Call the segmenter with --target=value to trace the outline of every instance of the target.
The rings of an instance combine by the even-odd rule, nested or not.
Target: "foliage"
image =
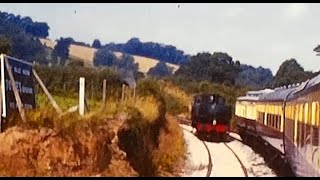
[[[82,42],[75,41],[71,43],[74,45],[77,45],[86,47],[90,47],[90,45],[86,43]]]
[[[45,37],[49,36],[49,32],[48,32],[50,28],[47,23],[43,22],[33,22],[33,20],[29,17],[23,17],[23,19],[20,15],[16,16],[15,15],[0,11],[0,13],[1,19],[7,23],[9,23],[13,24],[21,29],[25,32],[31,35],[42,38],[47,38]]]
[[[28,62],[32,62],[35,61],[39,63],[44,64],[48,62],[48,59],[46,59],[46,53],[44,48],[41,43],[36,37],[29,33],[25,32],[25,31],[21,25],[22,24],[18,24],[14,21],[15,17],[13,15],[9,15],[6,13],[1,13],[0,11],[0,33],[2,38],[6,38],[11,46],[10,51],[8,54],[9,55],[17,58],[22,59]],[[28,18],[22,18],[21,20],[27,24],[29,24],[27,22]]]
[[[318,52],[320,52],[320,45],[316,45],[318,46],[314,48],[313,51]]]
[[[80,67],[84,67],[84,62],[80,60],[70,60],[68,61],[69,60],[65,61],[68,63],[66,64],[67,66]]]
[[[300,83],[308,79],[309,78],[313,77],[313,73],[308,71],[304,71],[303,67],[294,59],[290,59],[285,61],[284,61],[279,68],[274,78],[273,85],[273,87],[277,87],[281,86],[288,85],[296,83]]]
[[[188,61],[189,57],[189,55],[185,55],[183,51],[176,49],[176,47],[171,45],[165,45],[157,43],[149,42],[142,42],[137,38],[131,38],[128,42],[124,44],[120,44],[110,43],[105,45],[104,48],[105,48],[111,51],[116,51],[130,54],[135,55],[143,56],[156,59],[170,63],[175,64],[182,64]]]
[[[96,53],[94,58],[93,61],[94,66],[109,66],[109,67],[114,65],[115,63],[116,65],[117,59],[117,58],[114,53],[109,50],[105,48],[100,48],[102,49],[99,49]]]
[[[79,67],[75,68],[72,66],[54,66],[50,67],[42,65],[37,65],[39,66],[35,66],[35,69],[45,85],[49,91],[54,94],[59,95],[71,97],[77,97],[79,86],[79,78],[84,76],[85,80],[85,84],[87,91],[87,96],[94,99],[102,99],[102,92],[103,80],[106,79],[107,81],[107,97],[120,97],[121,87],[123,83],[119,75],[111,69],[107,68],[97,68]],[[41,91],[40,86],[38,91]]]
[[[138,63],[135,63],[133,57],[127,54],[124,54],[116,61],[115,65],[118,69],[122,69],[126,71],[131,71],[134,75],[137,74],[139,66]]]
[[[126,151],[128,159],[141,176],[160,176],[167,173],[174,173],[174,171],[183,160],[186,152],[186,147],[183,138],[183,134],[181,129],[175,119],[166,117],[167,112],[166,103],[164,96],[164,90],[159,83],[159,82],[152,78],[146,78],[138,82],[137,89],[137,93],[139,96],[134,99],[130,99],[125,102],[126,110],[130,117],[123,129],[121,129],[119,133],[120,147]],[[150,117],[150,111],[152,115]]]
[[[152,76],[161,77],[165,77],[171,75],[172,75],[173,69],[166,65],[167,64],[163,61],[159,61],[152,69],[151,67],[147,73],[148,75]]]
[[[102,48],[97,51],[93,60],[94,67],[95,66],[106,66],[111,67],[116,70],[118,70],[121,72],[130,72],[130,74],[136,78],[138,77],[138,71],[139,67],[138,63],[135,63],[133,57],[127,54],[121,54],[123,55],[119,58],[116,57],[114,53],[105,48]]]
[[[95,39],[92,44],[92,47],[98,49],[102,48],[101,47],[101,44],[99,40],[97,39]]]
[[[3,37],[5,36],[0,36],[0,54],[10,54],[10,51],[11,45],[8,39],[9,38]]]
[[[200,81],[204,81],[204,80],[216,83],[222,83],[230,85],[235,85],[235,79],[238,75],[240,68],[240,64],[237,60],[235,63],[229,55],[225,53],[216,52],[212,54],[208,53],[199,53],[195,56],[192,56],[190,61],[184,65],[183,65],[177,70],[175,74],[187,77],[189,77],[194,80]]]
[[[271,70],[267,68],[264,68],[260,66],[257,68],[255,68],[249,65],[242,64],[240,67],[240,72],[237,78],[236,77],[235,85],[240,86],[247,86],[251,87],[255,89],[262,89],[272,84],[273,76]]]
[[[58,58],[60,59],[56,62],[53,64],[64,65],[69,56],[69,47],[72,42],[74,42],[75,41],[71,38],[59,38],[61,39],[57,40],[57,44],[55,46],[53,51],[53,55]]]

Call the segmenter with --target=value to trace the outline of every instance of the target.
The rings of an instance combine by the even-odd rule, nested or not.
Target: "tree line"
[[[103,46],[98,39],[94,40],[91,46],[83,42],[79,42],[70,37],[58,39],[56,45],[53,50],[43,47],[37,37],[46,38],[48,35],[49,26],[43,22],[35,22],[29,17],[16,16],[4,12],[0,12],[0,53],[4,53],[31,62],[35,62],[38,64],[66,66],[84,66],[84,64],[78,61],[70,61],[69,56],[69,48],[70,44],[75,44],[84,46],[97,48],[98,50],[93,60],[94,67],[109,67],[118,72],[125,71],[130,71],[135,78],[144,76],[138,72],[139,66],[134,61],[131,55],[139,55],[148,57],[158,59],[159,63],[154,67],[150,69],[146,75],[160,78],[169,77],[177,77],[195,81],[205,81],[222,84],[229,86],[245,86],[257,89],[268,87],[272,88],[304,81],[320,73],[316,72],[305,71],[295,58],[284,60],[274,77],[269,68],[257,67],[258,68],[245,64],[241,64],[239,60],[234,60],[227,52],[216,52],[212,53],[206,52],[202,52],[192,56],[184,54],[185,53],[173,46],[150,42],[142,42],[137,38],[133,38],[123,44],[110,43]],[[172,69],[166,65],[166,62],[180,65],[180,67],[174,74]],[[114,55],[114,51],[123,52],[123,56],[118,58]],[[316,52],[320,53],[320,47],[319,45],[313,49]]]

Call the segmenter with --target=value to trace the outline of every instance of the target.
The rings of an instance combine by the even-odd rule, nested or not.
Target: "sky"
[[[226,52],[235,60],[257,67],[261,66],[269,69],[275,74],[282,62],[288,59],[295,58],[305,70],[314,71],[320,70],[320,58],[313,50],[320,42],[320,4],[288,3],[213,3],[209,4],[179,3],[137,3],[127,4],[121,3],[117,4],[111,3],[86,4],[76,3],[72,4],[60,3],[27,4],[19,3],[0,3],[0,10],[18,15],[31,17],[34,21],[47,22],[50,27],[49,38],[54,40],[63,37],[71,37],[77,41],[81,41],[90,44],[97,38],[104,44],[112,42],[119,43],[124,43],[133,37],[137,37],[143,42],[156,42],[175,46],[188,54],[193,55],[202,52]]]

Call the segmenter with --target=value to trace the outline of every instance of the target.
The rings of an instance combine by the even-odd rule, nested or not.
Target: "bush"
[[[178,122],[173,118],[172,117],[168,117],[167,122],[168,122],[166,128],[162,129],[160,133],[158,140],[158,144],[159,142],[158,148],[155,149],[153,153],[153,161],[157,168],[157,172],[160,174],[168,172],[173,174],[177,172],[183,163],[183,161],[186,157],[186,144],[185,144],[182,130],[179,126]]]
[[[52,66],[52,67],[37,65],[35,69],[50,93],[67,97],[72,96],[76,98],[79,90],[79,78],[84,77],[85,79],[86,93],[90,98],[90,94],[94,99],[102,99],[102,94],[103,80],[106,79],[107,81],[107,98],[115,97],[119,96],[119,92],[121,92],[121,87],[123,82],[118,74],[114,71],[108,68],[99,68],[79,67],[75,68],[71,66]],[[40,93],[42,91],[39,86]]]
[[[157,81],[153,79],[144,79],[138,83],[137,90],[138,88],[139,96],[134,101],[134,103],[127,101],[126,106],[126,111],[129,115],[130,118],[119,132],[120,147],[127,153],[129,161],[132,163],[134,169],[139,172],[140,176],[160,176],[168,173],[175,174],[175,169],[184,159],[186,151],[181,129],[180,128],[178,123],[172,119],[166,118],[168,104],[163,89]],[[153,116],[145,116],[152,111]],[[156,109],[151,108],[156,106]]]

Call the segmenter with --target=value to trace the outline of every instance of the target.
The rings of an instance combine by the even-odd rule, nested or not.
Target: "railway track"
[[[248,177],[248,173],[246,168],[238,156],[235,152],[228,144],[224,142],[223,144],[229,149],[236,158],[238,161],[240,165],[245,176],[246,177]],[[212,163],[211,154],[209,149],[205,141],[201,140],[202,142],[205,146],[208,152],[209,157],[209,161],[208,170],[206,177],[210,177],[212,169]],[[191,121],[187,120],[183,118],[177,117],[178,120],[180,124],[182,124],[186,125],[191,126]],[[192,134],[198,138],[195,134],[191,132],[187,129],[183,127],[182,127],[184,130]],[[234,137],[229,136],[234,139],[241,142],[242,141]]]
[[[239,163],[240,164],[246,178],[247,176],[248,178],[248,173],[246,168],[238,156],[231,147],[226,144],[228,143],[223,143],[234,155],[237,159]]]
[[[204,145],[208,153],[209,160],[208,169],[206,176],[206,177],[210,177],[212,169],[212,160],[209,148],[208,147],[205,142],[206,141],[201,141]],[[196,135],[185,128],[182,127],[185,131],[192,134],[197,137]]]

